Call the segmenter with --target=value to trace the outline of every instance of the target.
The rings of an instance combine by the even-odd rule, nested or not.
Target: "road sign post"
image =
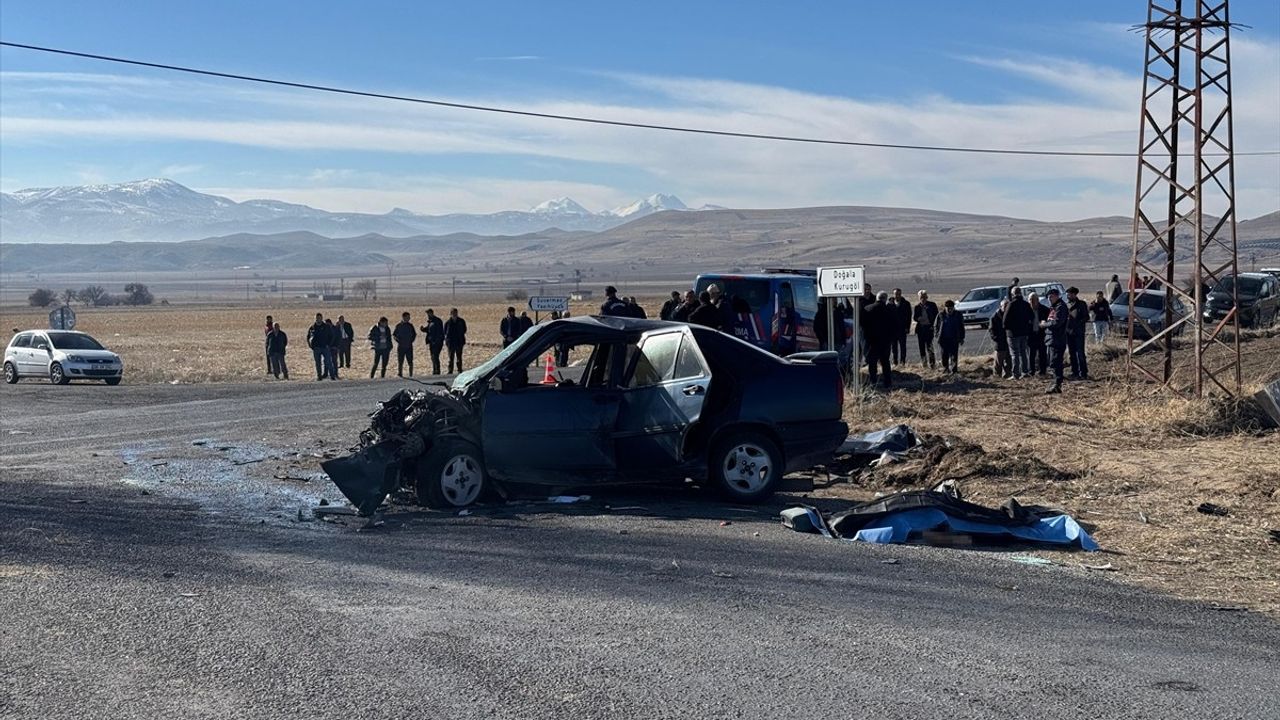
[[[568,311],[569,305],[569,298],[566,296],[533,296],[528,299],[527,305],[529,310],[535,313],[536,320],[541,312],[558,312],[562,314]]]
[[[49,325],[50,329],[63,330],[74,330],[76,323],[76,315],[70,306],[65,305],[52,310],[49,314]]]
[[[856,401],[860,403],[860,380],[861,350],[859,344],[860,299],[865,291],[865,266],[819,267],[817,273],[818,296],[828,299],[827,305],[828,341],[831,346],[835,344],[834,306],[832,300],[839,298],[857,298],[852,304],[853,310],[853,336],[851,340],[850,385]]]

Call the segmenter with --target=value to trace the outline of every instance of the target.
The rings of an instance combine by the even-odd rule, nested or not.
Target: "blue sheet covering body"
[[[858,531],[851,540],[885,544],[906,542],[912,532],[948,527],[954,532],[1010,536],[1030,541],[1067,545],[1077,543],[1085,551],[1097,551],[1099,547],[1089,534],[1070,516],[1066,514],[1043,518],[1029,525],[1001,525],[976,522],[950,516],[940,510],[931,508],[921,508],[894,513],[873,521]]]

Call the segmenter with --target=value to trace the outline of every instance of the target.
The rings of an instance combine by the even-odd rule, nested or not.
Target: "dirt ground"
[[[930,487],[954,478],[966,499],[996,507],[1015,496],[1021,503],[1062,507],[1087,527],[1105,551],[1098,554],[1047,551],[1034,553],[1059,564],[1111,565],[1110,576],[1181,596],[1280,614],[1280,544],[1269,537],[1269,530],[1280,530],[1280,432],[1265,429],[1256,404],[1179,400],[1145,386],[1126,385],[1124,355],[1100,347],[1091,352],[1090,382],[1068,382],[1061,396],[1043,395],[1047,383],[1039,378],[1018,380],[995,379],[980,359],[963,358],[956,378],[907,364],[894,392],[870,394],[861,407],[850,403],[846,416],[855,432],[866,432],[904,422],[925,438],[923,451],[904,462],[877,469],[837,473],[829,486],[820,481],[814,497],[866,500],[881,492]],[[1280,332],[1257,333],[1242,345],[1245,384],[1250,390],[1280,376]],[[1226,516],[1208,515],[1196,510],[1204,502],[1226,508]]]

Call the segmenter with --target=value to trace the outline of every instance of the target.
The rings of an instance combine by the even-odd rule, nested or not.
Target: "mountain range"
[[[665,210],[684,211],[691,210],[674,195],[656,194],[619,208],[593,213],[567,196],[547,201],[529,210],[478,214],[425,215],[399,208],[383,214],[326,211],[303,205],[260,198],[238,202],[224,197],[197,192],[169,179],[149,179],[119,184],[26,189],[11,193],[0,193],[0,240],[9,243],[57,242],[62,243],[100,243],[118,241],[180,241],[243,233],[266,234],[303,231],[329,236],[354,236],[372,233],[390,237],[468,233],[480,235],[520,235],[556,228],[569,231],[602,231]]]

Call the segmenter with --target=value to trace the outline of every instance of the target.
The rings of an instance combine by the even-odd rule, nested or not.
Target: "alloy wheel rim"
[[[445,465],[440,474],[440,486],[445,498],[451,505],[458,506],[468,505],[478,499],[482,484],[482,475],[479,464],[472,456],[463,454],[454,456]]]
[[[764,449],[753,443],[741,443],[731,448],[725,456],[723,466],[723,476],[730,487],[744,493],[752,493],[763,489],[772,478],[773,470],[770,457]]]

